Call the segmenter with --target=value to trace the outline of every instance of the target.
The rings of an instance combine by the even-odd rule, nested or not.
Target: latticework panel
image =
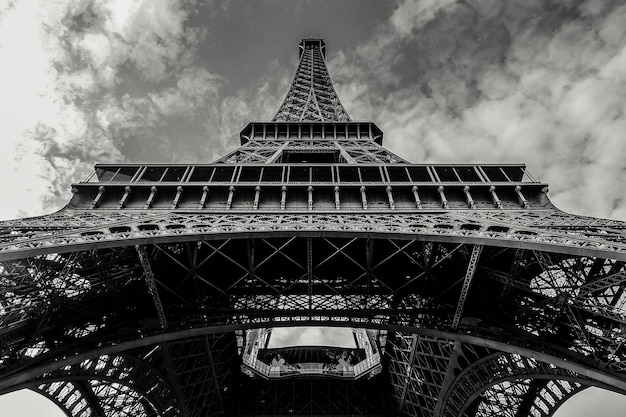
[[[562,402],[580,389],[582,384],[595,384],[586,377],[551,364],[514,354],[492,354],[474,362],[459,373],[447,390],[442,415],[453,417],[464,415],[471,416],[516,416],[520,415],[537,416],[550,416]]]
[[[259,140],[255,139],[250,141],[216,161],[216,163],[235,164],[263,164],[281,162],[290,162],[286,156],[290,153],[308,154],[313,158],[316,153],[328,155],[332,152],[336,152],[337,156],[333,162],[339,163],[378,164],[387,164],[406,163],[405,160],[371,140],[334,140],[330,138],[325,140]],[[305,155],[301,157],[306,161]]]
[[[192,416],[219,415],[223,414],[228,392],[232,387],[233,372],[237,369],[238,362],[234,334],[225,334],[209,335],[168,344],[167,347],[173,374],[180,389],[180,393],[186,412]]]
[[[289,91],[283,103],[272,120],[277,121],[350,121],[349,116],[341,104],[333,87],[326,66],[324,56],[322,52],[323,40],[304,40],[301,45],[300,61]]]
[[[389,338],[385,347],[390,360],[388,369],[396,402],[401,412],[406,415],[423,416],[434,415],[438,399],[443,388],[446,375],[452,356],[454,343],[443,339],[436,339],[422,336],[396,333],[394,338]]]
[[[584,388],[580,383],[566,380],[523,379],[524,380],[504,381],[493,385],[483,393],[475,405],[476,411],[475,415],[487,417],[493,416],[518,417],[524,416],[535,417],[549,417],[569,398]]]
[[[380,325],[395,322],[403,325],[428,327],[451,331],[461,327],[498,337],[495,328],[506,329],[513,334],[554,344],[584,357],[598,358],[621,373],[624,336],[622,330],[625,314],[623,290],[624,263],[618,260],[562,254],[558,255],[513,248],[486,247],[479,252],[476,245],[412,240],[352,237],[292,237],[279,238],[233,239],[209,239],[184,243],[158,243],[145,247],[153,277],[134,248],[92,250],[64,255],[47,255],[4,263],[3,298],[2,322],[5,330],[2,343],[7,352],[20,348],[24,357],[34,358],[63,346],[68,342],[113,335],[135,338],[134,325],[152,332],[173,329],[184,324],[193,326],[262,323],[267,320],[337,322],[352,320]],[[80,282],[83,287],[67,289],[67,283]],[[36,319],[39,323],[34,328],[25,318]],[[2,364],[11,362],[7,355]],[[116,320],[120,328],[111,326]]]
[[[70,415],[74,417],[82,417],[103,416],[103,412],[100,407],[95,395],[91,390],[91,386],[86,382],[55,381],[39,385],[36,390],[50,399]]]
[[[544,251],[597,256],[626,260],[626,237],[623,222],[571,215],[551,210],[531,212],[515,211],[502,213],[489,210],[475,211],[467,210],[395,214],[383,213],[331,213],[323,214],[279,213],[205,213],[158,211],[81,211],[62,211],[49,217],[3,222],[0,226],[10,232],[0,238],[0,259],[12,259],[40,253],[77,250],[82,245],[106,247],[127,245],[133,242],[188,239],[209,234],[280,233],[371,233],[402,236],[420,240],[444,240],[538,249]],[[2,273],[14,274],[9,268]]]
[[[86,417],[91,416],[123,417],[140,416],[179,416],[180,406],[169,381],[155,369],[144,362],[126,355],[107,356],[86,360],[76,365],[64,367],[56,371],[44,374],[37,380],[45,382],[34,382],[40,392],[51,399],[72,416]]]
[[[412,415],[432,415],[456,404],[446,415],[455,415],[463,409],[479,415],[496,415],[501,407],[551,411],[564,397],[545,391],[551,387],[533,385],[535,379],[569,380],[576,389],[582,384],[620,389],[626,361],[622,330],[626,315],[623,301],[623,261],[502,247],[430,241],[352,237],[290,236],[251,239],[211,239],[187,242],[156,243],[136,248],[109,248],[35,257],[3,263],[4,271],[22,271],[4,276],[4,285],[33,277],[41,294],[31,300],[25,310],[3,309],[2,355],[0,389],[14,388],[14,376],[25,371],[34,378],[39,369],[47,369],[49,358],[61,358],[62,370],[41,372],[49,378],[61,379],[68,376],[90,382],[79,388],[52,388],[60,393],[56,401],[86,414],[85,401],[99,402],[104,410],[115,396],[123,399],[112,413],[144,413],[130,408],[131,403],[160,408],[162,395],[149,388],[158,380],[171,385],[168,396],[191,414],[219,414],[232,399],[233,378],[238,368],[234,329],[302,323],[405,328],[388,339],[386,370],[399,410]],[[157,346],[142,359],[159,371],[160,378],[125,367],[115,352],[151,345]],[[33,289],[14,286],[4,293],[4,306],[18,306]],[[510,351],[473,369],[489,351]],[[73,362],[76,354],[101,358]],[[527,359],[523,355],[540,355],[544,362]],[[475,379],[486,374],[496,379]],[[506,394],[508,403],[496,399]],[[78,292],[72,283],[83,283]]]

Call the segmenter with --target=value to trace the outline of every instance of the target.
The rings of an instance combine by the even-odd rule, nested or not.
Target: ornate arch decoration
[[[579,383],[567,380],[531,379],[512,381],[504,381],[494,385],[484,392],[480,397],[480,401],[475,403],[475,416],[488,416],[519,417],[524,416],[549,417],[553,415],[560,406],[570,398],[587,387]]]
[[[24,385],[45,396],[54,402],[70,416],[82,417],[105,416],[127,417],[125,416],[167,417],[180,415],[180,402],[171,386],[159,371],[144,361],[126,354],[103,355],[93,359],[88,359],[76,364],[63,367],[56,371],[46,373],[36,380]]]
[[[625,393],[612,386],[592,379],[576,372],[514,353],[494,353],[475,362],[459,373],[444,396],[444,406],[438,416],[445,417],[452,417],[468,415],[475,416],[487,416],[496,415],[515,416],[528,415],[532,411],[530,415],[551,416],[564,401],[582,389],[592,386],[618,392]],[[503,391],[513,396],[505,403],[501,402]]]

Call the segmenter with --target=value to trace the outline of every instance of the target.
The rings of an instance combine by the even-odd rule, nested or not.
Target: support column
[[[167,322],[163,307],[159,296],[153,271],[149,262],[149,257],[144,246],[136,245],[135,247],[141,264],[144,271],[144,277],[148,286],[148,289],[154,303],[162,329],[167,329]]]
[[[452,328],[457,328],[463,312],[464,307],[478,263],[479,258],[483,248],[483,245],[474,245],[472,251],[464,279],[455,314],[452,323]]]
[[[307,249],[307,271],[308,293],[308,301],[309,319],[313,318],[312,317],[312,309],[313,305],[312,300],[313,290],[312,286],[313,280],[313,275],[312,244],[312,238],[308,237],[306,241]]]

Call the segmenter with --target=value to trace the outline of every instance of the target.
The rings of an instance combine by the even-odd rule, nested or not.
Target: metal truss
[[[446,379],[447,371],[453,352],[454,342],[413,334],[396,333],[394,338],[388,338],[387,345],[387,354],[389,358],[389,366],[388,370],[394,398],[402,415],[427,416],[434,415],[440,393]]]
[[[580,383],[563,380],[526,379],[514,381],[506,381],[493,385],[481,395],[481,402],[474,404],[476,411],[475,416],[504,416],[519,417],[523,416],[544,417],[549,417],[567,400],[584,388]]]
[[[526,394],[533,387],[533,404],[542,409],[560,399],[534,384],[537,378],[572,382],[574,388],[592,385],[621,390],[618,382],[626,372],[626,353],[622,346],[625,319],[623,261],[500,247],[413,240],[353,237],[292,237],[222,239],[151,244],[144,247],[109,248],[36,257],[3,263],[4,269],[23,272],[3,276],[4,294],[2,314],[0,389],[15,389],[18,380],[43,386],[37,375],[70,375],[93,381],[102,381],[84,358],[117,358],[124,351],[152,345],[156,350],[144,360],[168,380],[170,397],[177,398],[181,415],[220,414],[237,394],[238,356],[234,330],[262,326],[317,323],[396,330],[385,347],[387,373],[399,411],[411,415],[456,415],[465,409],[484,415],[496,414],[500,403],[473,404],[477,398],[498,398],[505,389],[518,408],[530,401]],[[91,400],[86,386],[55,385],[41,388],[71,409],[83,410]],[[129,404],[143,395],[140,387],[122,388],[124,380],[111,388],[89,382],[97,398],[114,397],[128,391]],[[33,287],[25,285],[26,277],[35,277],[41,296],[23,304]],[[62,358],[60,372],[45,371],[53,358]],[[494,380],[475,380],[480,372],[494,376]],[[72,281],[83,283],[77,288],[65,284]],[[509,352],[492,357],[490,352]],[[100,305],[109,306],[103,315]],[[543,361],[527,358],[539,355]]]
[[[461,371],[447,389],[444,399],[445,406],[440,416],[518,416],[522,415],[535,416],[550,416],[568,398],[582,388],[582,384],[590,383],[586,377],[553,365],[518,355],[495,353],[483,357]],[[607,385],[602,388],[612,388]]]
[[[224,413],[226,400],[232,385],[233,374],[238,364],[234,335],[229,333],[209,335],[172,342],[167,344],[168,352],[171,358],[170,363],[172,372],[175,376],[185,408],[185,412],[181,414],[190,416],[219,415]]]
[[[272,120],[280,121],[350,121],[349,116],[341,104],[334,89],[327,70],[325,60],[325,45],[322,39],[305,39],[300,44],[300,60],[289,91],[283,103]]]
[[[336,162],[356,164],[389,164],[404,163],[408,162],[371,140],[340,140],[261,140],[257,139],[248,142],[214,162],[228,164],[263,164],[279,162],[281,156],[290,152],[324,153],[337,152],[342,158]]]
[[[572,215],[547,210],[529,213],[525,221],[519,220],[525,216],[522,212],[492,213],[494,211],[458,211],[396,214],[382,213],[301,214],[295,213],[260,214],[240,213],[236,214],[128,211],[124,213],[114,212],[60,212],[48,218],[3,222],[0,227],[9,232],[0,239],[0,259],[12,259],[44,253],[79,250],[83,247],[106,247],[136,244],[157,239],[165,242],[170,241],[201,239],[205,235],[233,235],[254,233],[263,236],[278,232],[286,234],[307,232],[344,235],[373,234],[384,236],[404,236],[408,239],[455,241],[502,246],[509,246],[553,252],[605,257],[626,260],[626,238],[623,231],[624,223]],[[601,238],[599,230],[604,230]]]
[[[172,391],[172,387],[160,373],[146,362],[125,354],[123,355],[105,355],[92,360],[86,360],[76,365],[64,367],[56,371],[44,374],[37,381],[30,384],[33,388],[52,400],[70,415],[83,417],[92,416],[105,417],[130,416],[179,416],[179,404]]]
[[[558,367],[515,354],[490,353],[492,350],[450,340],[405,333],[396,333],[388,342],[388,370],[394,399],[401,415],[426,416],[550,416],[566,400],[589,384],[585,377]]]

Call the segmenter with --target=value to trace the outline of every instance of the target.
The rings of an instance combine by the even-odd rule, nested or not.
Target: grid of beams
[[[56,294],[57,302],[50,304],[49,298],[32,299],[26,311],[4,310],[2,370],[7,376],[57,357],[73,356],[76,348],[88,349],[207,326],[268,326],[273,322],[363,325],[380,327],[404,326],[450,332],[448,337],[394,332],[386,345],[386,371],[394,390],[393,397],[402,413],[425,416],[440,412],[455,415],[460,409],[445,411],[452,404],[488,415],[503,404],[474,404],[474,395],[495,399],[504,390],[516,406],[543,409],[559,399],[541,387],[531,387],[536,378],[569,380],[574,388],[586,385],[607,386],[604,382],[582,378],[575,372],[510,355],[476,369],[499,369],[502,381],[463,382],[458,372],[466,372],[473,381],[478,370],[470,371],[490,351],[458,345],[453,333],[495,342],[568,358],[569,362],[620,378],[625,371],[626,353],[622,346],[626,313],[623,288],[624,263],[616,260],[486,246],[479,250],[473,245],[355,237],[292,237],[224,239],[146,245],[139,253],[134,247],[96,250],[30,258],[23,270],[30,277],[47,274],[37,282],[43,294]],[[176,385],[168,394],[183,401],[188,414],[220,414],[238,386],[232,382],[238,368],[234,333],[173,340],[162,345],[146,360]],[[85,361],[66,369],[73,377],[88,378],[95,398],[112,398],[128,389],[85,375]],[[57,401],[82,411],[89,396],[75,387],[71,402],[66,391]],[[3,306],[18,305],[33,289],[13,286],[11,292],[5,292]],[[80,289],[57,286],[62,282],[82,282]],[[101,304],[109,305],[108,314],[97,319]],[[146,261],[150,267],[152,285],[145,283]],[[65,332],[59,333],[58,318],[63,318]],[[130,402],[143,392],[125,394]],[[162,319],[154,300],[160,300]],[[20,265],[21,260],[3,264]],[[513,372],[524,367],[524,374]],[[11,274],[2,282],[10,283]],[[107,278],[109,285],[100,287]]]

